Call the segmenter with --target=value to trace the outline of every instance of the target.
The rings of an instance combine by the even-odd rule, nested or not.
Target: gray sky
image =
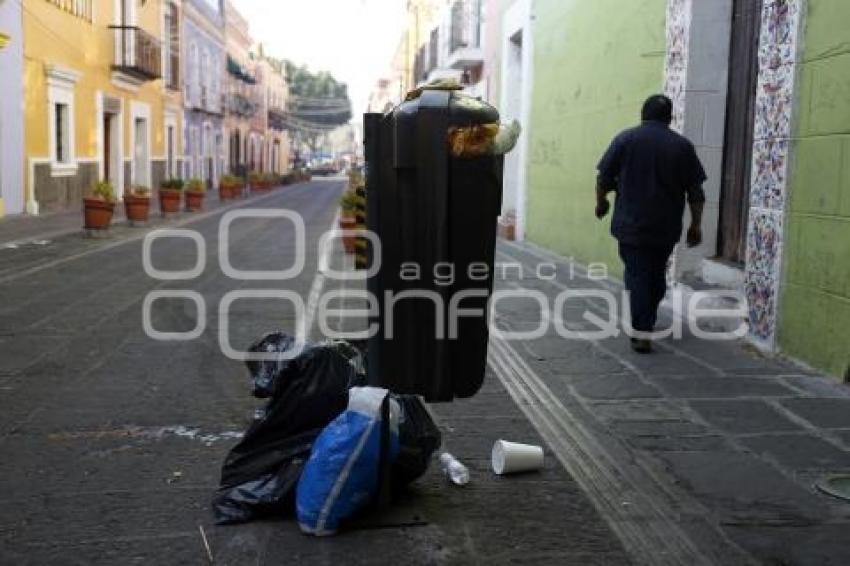
[[[273,56],[287,58],[298,64],[306,64],[313,71],[328,70],[339,80],[347,83],[354,107],[354,119],[359,120],[366,107],[369,94],[376,80],[389,70],[392,56],[402,33],[406,0],[233,0],[234,4],[249,22],[252,35],[256,41],[262,42],[267,53]]]

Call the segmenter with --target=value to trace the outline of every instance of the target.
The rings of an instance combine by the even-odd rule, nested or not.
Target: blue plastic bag
[[[299,481],[296,492],[296,507],[299,526],[304,533],[322,536],[335,534],[341,521],[350,517],[369,502],[377,492],[381,456],[382,404],[388,396],[388,390],[372,387],[360,387],[350,389],[348,409],[328,425],[321,433],[314,443],[311,454]],[[392,463],[399,451],[398,423],[399,406],[395,400],[389,398],[389,439],[387,456]]]

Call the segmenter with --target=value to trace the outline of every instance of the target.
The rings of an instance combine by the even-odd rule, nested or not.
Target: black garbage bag
[[[320,343],[321,346],[327,347],[333,349],[346,359],[348,360],[355,370],[355,376],[351,386],[353,387],[358,386],[360,387],[368,385],[366,375],[365,356],[359,348],[351,343],[343,340],[328,340]]]
[[[270,399],[264,411],[250,426],[240,442],[230,451],[223,464],[220,486],[213,500],[213,510],[217,524],[245,522],[264,515],[294,514],[294,492],[313,443],[323,428],[346,409],[348,401],[348,389],[357,382],[357,368],[336,346],[315,344],[306,346],[298,356],[290,360],[276,359],[272,361],[246,362],[254,383],[253,393],[254,397]],[[293,338],[281,332],[266,336],[250,349],[254,352],[282,352],[292,348]]]
[[[392,465],[391,475],[393,489],[397,490],[413,482],[425,473],[431,460],[433,453],[439,449],[442,440],[441,433],[428,410],[420,397],[415,395],[393,395],[400,405],[399,432],[400,451]]]

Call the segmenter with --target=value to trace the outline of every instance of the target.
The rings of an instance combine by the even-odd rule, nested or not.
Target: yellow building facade
[[[119,199],[134,184],[156,188],[163,179],[179,175],[183,158],[180,66],[181,2],[164,0],[141,2],[137,0],[23,0],[25,123],[25,194],[28,214],[79,207],[82,198],[99,179],[111,182]]]

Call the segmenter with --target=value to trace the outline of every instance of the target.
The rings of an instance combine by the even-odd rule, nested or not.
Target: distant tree
[[[352,108],[346,84],[339,81],[328,71],[311,72],[305,65],[297,65],[288,60],[264,57],[276,71],[284,75],[289,83],[290,97],[287,113],[287,123],[289,128],[305,141],[314,153],[318,150],[325,135],[336,128],[349,122],[352,117]]]

